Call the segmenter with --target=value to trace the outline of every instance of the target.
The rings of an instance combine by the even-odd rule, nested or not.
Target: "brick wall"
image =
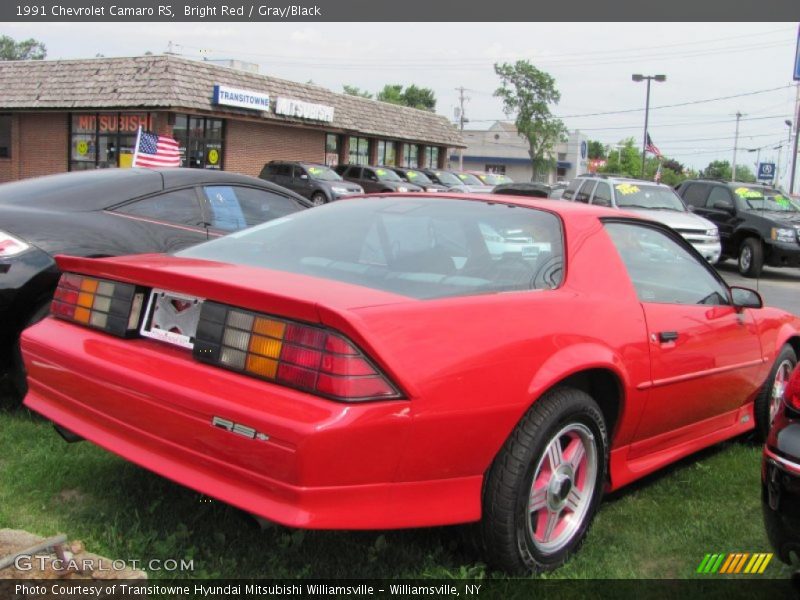
[[[66,113],[17,113],[12,116],[12,133],[11,158],[0,160],[0,182],[64,172],[67,170],[67,152],[68,122]]]
[[[310,130],[296,127],[240,121],[228,120],[226,124],[224,151],[224,170],[258,176],[265,163],[273,160],[298,160],[324,163],[325,155],[325,130]]]

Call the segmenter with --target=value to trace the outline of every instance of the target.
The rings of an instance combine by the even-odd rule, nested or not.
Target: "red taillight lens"
[[[255,376],[333,399],[347,401],[360,401],[401,398],[401,394],[381,371],[348,340],[339,334],[323,328],[294,322],[267,315],[249,312],[205,301],[198,325],[193,354],[197,360]]]
[[[787,386],[784,391],[784,400],[787,405],[795,410],[800,411],[800,367],[796,367],[790,376]]]
[[[70,273],[66,273],[61,276],[51,304],[51,314],[56,317],[106,331],[115,335],[126,337],[134,334],[138,331],[139,321],[145,292],[134,285]]]

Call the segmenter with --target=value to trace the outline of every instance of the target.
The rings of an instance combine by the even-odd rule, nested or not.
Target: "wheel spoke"
[[[555,438],[547,448],[547,454],[551,469],[551,472],[555,472],[563,462],[563,457],[559,439]]]
[[[577,473],[586,453],[584,445],[579,437],[575,437],[569,444],[564,453],[564,457],[573,470],[573,473]]]
[[[533,491],[530,497],[528,507],[528,512],[531,513],[538,512],[547,506],[547,488],[543,487]]]
[[[566,507],[573,512],[577,512],[581,505],[583,497],[583,493],[574,486],[570,491],[567,497],[566,502]]]
[[[545,530],[543,534],[542,541],[545,543],[549,542],[559,522],[560,518],[560,512],[552,511],[548,511],[545,526]]]

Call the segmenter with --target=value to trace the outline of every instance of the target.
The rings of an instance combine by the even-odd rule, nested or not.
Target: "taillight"
[[[800,411],[800,368],[796,367],[790,376],[788,383],[784,391],[784,399],[786,404],[795,410]]]
[[[0,258],[6,258],[14,256],[23,252],[29,249],[31,246],[22,240],[0,230]]]
[[[51,307],[51,314],[56,317],[100,329],[119,336],[128,337],[137,333],[144,296],[144,289],[131,284],[85,276],[72,273],[65,273],[60,278]]]
[[[376,366],[345,337],[326,329],[206,301],[203,306],[194,343],[193,355],[198,360],[337,400],[348,401],[362,401],[401,398],[400,392]]]

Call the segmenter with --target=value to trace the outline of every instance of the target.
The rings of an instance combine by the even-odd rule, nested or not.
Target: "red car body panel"
[[[704,305],[680,306],[641,303],[616,250],[598,216],[620,217],[619,211],[504,197],[502,202],[556,211],[564,219],[565,279],[558,289],[420,300],[343,283],[287,273],[164,256],[146,256],[93,260],[60,257],[61,269],[193,295],[244,308],[332,327],[354,341],[403,392],[404,399],[356,404],[339,403],[194,361],[190,351],[147,339],[122,339],[49,317],[25,332],[21,343],[31,385],[26,405],[79,435],[168,478],[263,517],[291,526],[319,528],[391,528],[468,522],[480,519],[482,479],[507,437],[534,401],[547,391],[575,374],[600,370],[616,381],[619,391],[618,418],[612,427],[609,489],[615,489],[706,446],[753,428],[752,402],[781,345],[800,331],[800,319],[773,309],[756,310]],[[269,434],[268,442],[238,437],[210,424],[215,415]],[[655,331],[680,329],[679,342],[659,343]]]

